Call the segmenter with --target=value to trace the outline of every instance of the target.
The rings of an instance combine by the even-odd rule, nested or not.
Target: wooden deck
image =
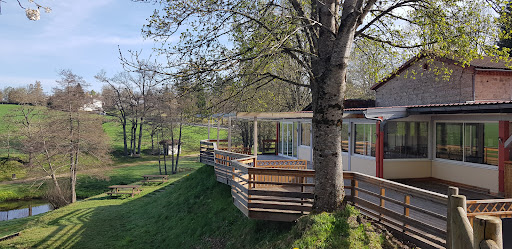
[[[271,155],[273,160],[259,160],[263,157],[258,157],[216,149],[215,143],[210,141],[201,141],[201,161],[215,168],[216,177],[219,182],[230,185],[234,204],[237,208],[249,218],[256,219],[282,221],[294,221],[303,215],[309,214],[312,210],[314,199],[315,171],[307,168],[308,162],[301,160],[289,160]],[[447,196],[445,195],[370,176],[354,172],[344,172],[344,180],[346,199],[350,201],[364,214],[368,217],[382,223],[397,234],[423,248],[444,248],[446,241],[446,228]]]
[[[315,171],[308,167],[309,163],[303,160],[292,160],[272,155],[258,156],[258,157],[216,149],[215,143],[210,141],[201,141],[201,162],[213,166],[218,181],[230,185],[234,204],[243,213],[249,218],[266,220],[285,221],[294,221],[303,215],[309,214],[312,210],[314,201]],[[386,226],[389,230],[423,248],[444,248],[446,243],[447,204],[448,200],[447,195],[426,190],[395,182],[355,172],[344,172],[345,199],[352,202],[364,215]],[[468,216],[485,213],[502,217],[510,217],[512,212],[511,200],[468,201]]]

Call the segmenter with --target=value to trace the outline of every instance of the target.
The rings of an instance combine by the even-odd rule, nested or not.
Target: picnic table
[[[167,181],[169,175],[143,175],[144,180],[142,180],[143,183],[150,182],[162,182],[162,183]]]
[[[108,187],[112,190],[109,192],[107,192],[107,195],[122,194],[130,194],[132,197],[136,194],[140,193],[142,190],[140,185],[113,185]]]

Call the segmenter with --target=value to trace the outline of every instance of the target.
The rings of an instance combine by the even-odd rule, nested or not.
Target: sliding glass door
[[[280,140],[280,147],[281,145],[280,151],[283,156],[296,157],[297,155],[297,124],[296,122],[294,123],[281,123]]]

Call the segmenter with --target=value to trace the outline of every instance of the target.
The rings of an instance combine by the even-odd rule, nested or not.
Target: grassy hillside
[[[105,121],[103,125],[104,130],[110,138],[112,145],[114,161],[114,166],[122,164],[144,161],[158,160],[156,156],[145,155],[141,158],[132,158],[122,157],[123,143],[122,129],[120,125],[114,118],[104,116]],[[187,126],[183,126],[182,135],[183,146],[182,149],[182,154],[197,154],[199,151],[199,141],[208,137],[207,132],[207,128],[203,127]],[[22,164],[16,161],[4,161],[0,160],[0,181],[7,181],[11,179],[12,174],[16,174],[18,179],[22,179],[29,176],[25,168]],[[0,105],[0,120],[4,120],[9,113],[20,106],[11,104]],[[143,151],[150,152],[151,146],[151,138],[147,131],[143,133],[142,146]],[[14,196],[23,197],[32,195],[17,195],[20,191],[12,192],[0,194],[0,200]],[[6,122],[0,122],[0,136],[7,133],[8,127]],[[2,143],[0,140],[0,159],[6,159],[7,154],[7,150],[2,148]],[[23,160],[27,160],[25,155],[16,152],[11,149],[11,157],[18,157]],[[226,130],[221,130],[221,138],[226,138],[227,134]],[[177,138],[179,129],[175,128],[176,140]],[[216,138],[216,132],[212,132],[212,137]],[[155,136],[155,146],[158,146],[158,142]],[[0,193],[2,188],[0,185]]]
[[[216,182],[212,167],[190,162],[190,169],[201,167],[192,173],[182,172],[168,183],[160,186],[145,187],[141,195],[131,198],[111,199],[102,194],[80,202],[40,216],[0,223],[0,236],[22,230],[21,236],[0,243],[1,248],[25,248],[30,247],[53,248],[294,248],[381,248],[385,241],[369,224],[358,224],[357,211],[349,206],[345,211],[334,214],[321,214],[304,217],[296,223],[288,223],[251,220],[247,218],[233,205],[229,186]]]

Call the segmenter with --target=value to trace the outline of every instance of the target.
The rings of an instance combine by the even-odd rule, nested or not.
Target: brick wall
[[[399,75],[391,79],[376,90],[376,106],[392,106],[413,105],[432,104],[459,103],[473,100],[473,69],[468,67],[464,68],[439,61],[435,61],[428,65],[428,69],[424,69],[427,60],[423,59],[414,63]],[[453,72],[449,76],[449,81],[442,78],[448,74],[442,73],[438,76],[434,71],[436,68],[440,70],[450,70]]]
[[[500,72],[494,72],[490,71],[484,72],[481,71],[476,74],[475,79],[475,101],[496,100],[500,100],[507,101],[512,99],[512,73]]]

